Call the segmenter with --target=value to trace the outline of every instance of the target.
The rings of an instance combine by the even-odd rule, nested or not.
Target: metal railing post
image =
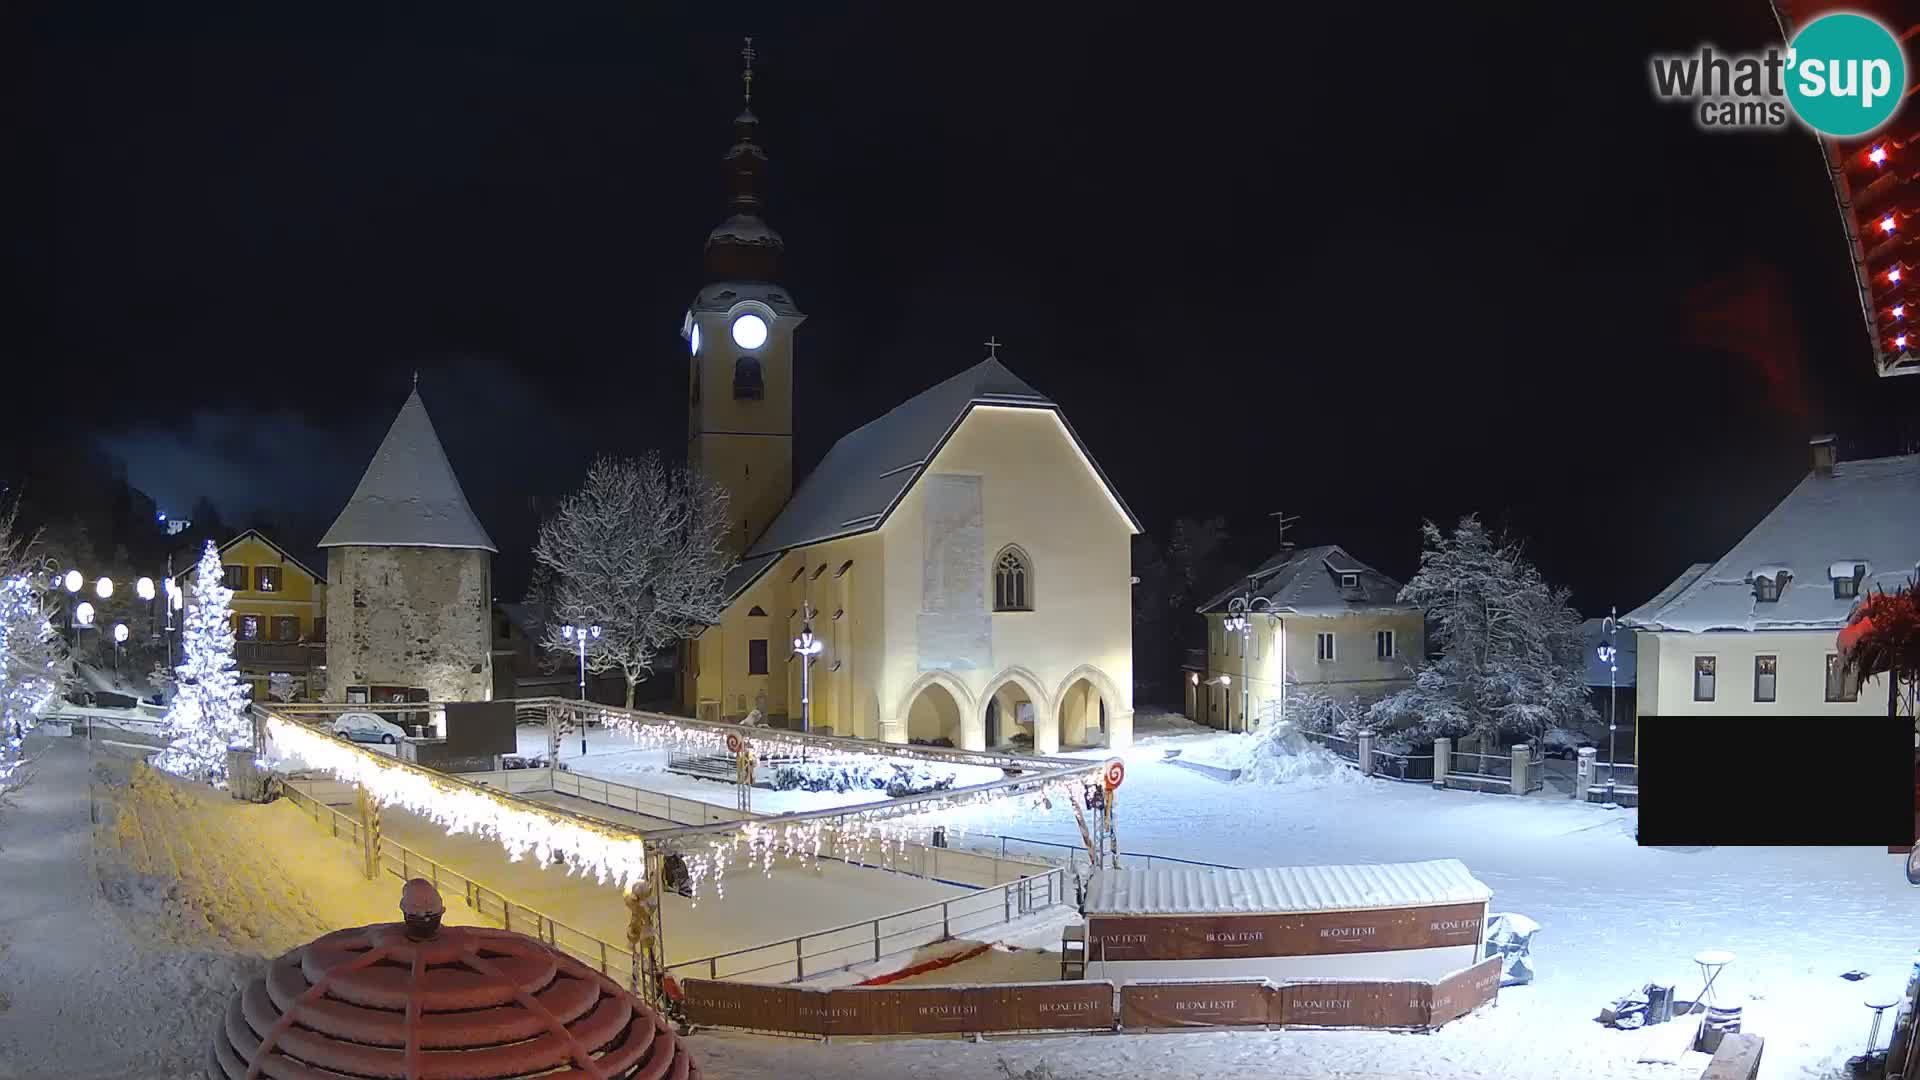
[[[946,940],[952,937],[950,927],[949,902],[941,901],[942,923],[942,940]]]
[[[881,959],[881,943],[880,924],[877,918],[873,923],[874,960],[877,962]]]
[[[804,962],[803,939],[796,937],[794,941],[796,953],[796,979],[804,979]]]

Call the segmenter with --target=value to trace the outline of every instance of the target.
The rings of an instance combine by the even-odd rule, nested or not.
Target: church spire
[[[751,37],[747,37],[741,51],[744,107],[735,120],[735,141],[724,158],[729,184],[729,218],[708,235],[705,261],[709,279],[717,281],[777,281],[779,261],[784,245],[778,234],[764,221],[762,194],[767,157],[758,140],[758,120],[751,108],[755,61],[758,56]]]

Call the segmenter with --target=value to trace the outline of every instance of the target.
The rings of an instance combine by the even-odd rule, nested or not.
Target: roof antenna
[[[1276,511],[1268,515],[1276,520],[1282,546],[1287,544],[1286,536],[1289,526],[1300,519],[1296,516],[1288,516],[1282,511]]]

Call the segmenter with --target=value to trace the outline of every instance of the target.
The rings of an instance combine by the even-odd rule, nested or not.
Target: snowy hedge
[[[951,770],[940,770],[926,764],[849,762],[793,762],[780,764],[774,768],[769,781],[776,790],[834,791],[879,790],[896,797],[950,789],[957,778]]]

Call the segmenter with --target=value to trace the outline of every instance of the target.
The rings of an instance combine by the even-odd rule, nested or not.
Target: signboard
[[[1121,988],[1121,1026],[1125,1028],[1167,1028],[1263,1025],[1271,1023],[1273,989],[1267,982],[1153,983],[1130,983]]]
[[[1496,1000],[1502,975],[1502,957],[1495,956],[1445,978],[1433,986],[1431,993],[1429,1024],[1436,1027],[1459,1017],[1486,1003]]]
[[[690,979],[684,988],[688,1022],[700,1026],[746,1028],[831,1036],[942,1034],[1009,1031],[1111,1030],[1114,1025],[1113,984],[1107,981],[962,987],[850,988],[819,990]]]
[[[999,1025],[994,1031],[1110,1030],[1115,1026],[1114,985],[1110,982],[1063,982],[1016,985],[996,988],[1001,998],[998,1010],[992,1017]]]
[[[510,700],[489,702],[448,703],[444,706],[447,750],[451,754],[462,756],[491,756],[517,753],[517,725],[514,702]]]
[[[1342,954],[1479,945],[1484,904],[1476,902],[1441,906],[1295,914],[1136,916],[1090,916],[1087,948],[1090,958],[1104,960],[1181,960]]]
[[[826,993],[784,987],[709,980],[687,980],[684,986],[684,1003],[689,1023],[700,1026],[750,1028],[775,1031],[822,1033],[816,1004],[810,1017],[805,1005],[826,999]]]
[[[1430,1013],[1428,1002],[1432,985],[1424,982],[1390,981],[1329,980],[1286,983],[1276,994],[1276,1022],[1289,1026],[1390,1028],[1414,1028],[1427,1026]]]

